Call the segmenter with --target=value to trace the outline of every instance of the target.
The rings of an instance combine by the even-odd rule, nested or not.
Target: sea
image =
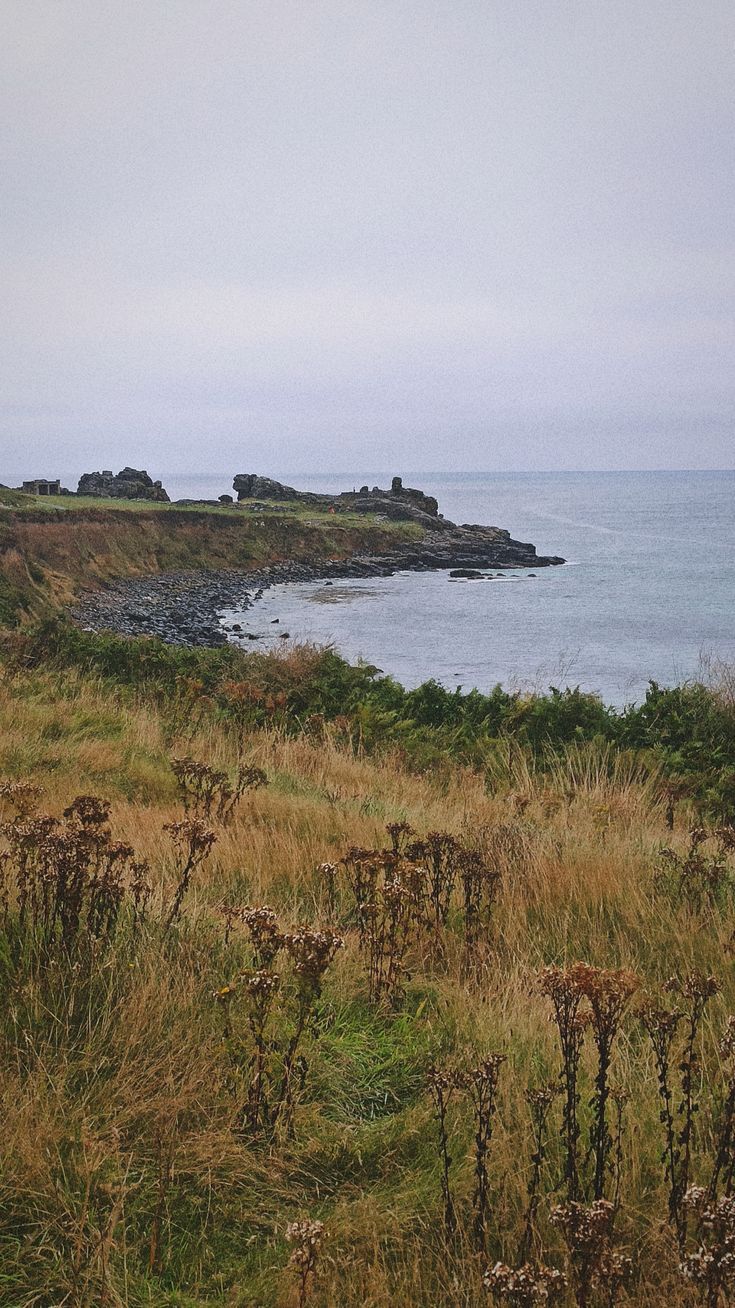
[[[712,674],[718,663],[735,663],[735,471],[591,472],[404,474],[404,482],[437,497],[441,513],[454,521],[506,527],[514,538],[534,543],[539,553],[565,557],[564,566],[497,572],[487,581],[453,581],[446,572],[424,573],[401,572],[391,577],[274,586],[251,610],[222,612],[225,627],[235,622],[271,644],[286,630],[292,640],[332,645],[349,660],[364,660],[411,688],[431,678],[450,688],[490,690],[496,684],[526,692],[578,686],[619,707],[642,700],[650,680],[666,686]],[[389,485],[391,473],[274,475],[304,490],[340,491],[364,484]],[[172,497],[212,497],[231,489],[231,477],[163,477]]]

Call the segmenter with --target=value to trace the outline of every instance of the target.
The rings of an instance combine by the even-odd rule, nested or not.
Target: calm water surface
[[[668,684],[697,674],[702,656],[735,661],[735,472],[691,473],[566,473],[482,475],[440,479],[403,477],[439,498],[440,510],[455,521],[484,523],[508,528],[514,537],[533,542],[540,553],[560,554],[569,561],[565,567],[508,572],[487,582],[453,582],[445,572],[337,582],[332,587],[311,583],[274,587],[252,611],[222,615],[273,641],[275,632],[287,630],[293,638],[333,643],[348,659],[364,658],[411,687],[433,676],[448,687],[534,687],[577,685],[600,693],[607,702],[618,704],[641,698],[649,678]],[[385,485],[388,473],[373,476],[293,478],[291,483],[305,489],[340,490],[365,481]],[[166,479],[173,494],[215,494],[228,488],[227,477],[208,483]]]

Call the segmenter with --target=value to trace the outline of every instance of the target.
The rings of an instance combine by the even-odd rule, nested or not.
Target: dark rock
[[[405,488],[400,477],[396,476],[392,479],[391,488],[391,496],[410,501],[416,508],[433,517],[438,516],[438,503],[436,499],[417,489]]]
[[[258,476],[257,474],[237,474],[233,480],[233,487],[237,493],[239,501],[250,498],[272,500],[292,500],[300,497],[301,493],[289,486],[282,484],[275,480]]]
[[[115,498],[151,500],[157,502],[169,502],[169,497],[160,481],[153,481],[146,471],[125,467],[116,476],[109,470],[82,474],[77,489],[77,495]]]
[[[365,484],[358,490],[333,496],[298,490],[274,480],[253,474],[236,474],[232,482],[240,503],[248,501],[248,508],[267,511],[267,505],[259,505],[258,500],[282,502],[298,501],[318,509],[337,512],[348,510],[364,513],[383,514],[393,519],[415,521],[428,527],[437,528],[440,521],[437,500],[419,490],[404,487],[400,477],[393,478],[390,491],[374,486],[371,492]]]
[[[458,568],[450,571],[449,576],[453,579],[483,579],[484,574],[476,569],[468,568]]]

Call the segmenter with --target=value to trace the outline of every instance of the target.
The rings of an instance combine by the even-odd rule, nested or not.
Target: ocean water
[[[447,573],[401,573],[391,577],[273,587],[251,611],[224,615],[270,641],[285,630],[294,638],[334,644],[347,658],[368,660],[410,688],[431,677],[450,687],[489,689],[496,684],[532,689],[578,685],[617,705],[641,699],[650,679],[666,685],[698,675],[703,659],[735,660],[735,471],[717,472],[553,473],[480,474],[441,478],[404,475],[404,481],[436,496],[445,515],[459,522],[478,522],[507,528],[515,538],[534,542],[540,554],[558,554],[568,560],[566,566],[507,572],[488,581],[450,582]],[[389,473],[291,478],[302,489],[340,490],[365,482],[386,485]],[[205,483],[173,478],[164,482],[174,494],[216,494],[229,487],[227,477]]]

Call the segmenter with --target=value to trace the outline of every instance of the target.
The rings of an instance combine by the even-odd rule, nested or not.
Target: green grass
[[[354,527],[379,525],[420,539],[423,530],[414,524],[389,519],[381,515],[352,512],[343,509],[331,514],[327,509],[285,501],[259,501],[257,510],[246,501],[240,504],[225,505],[201,503],[183,505],[139,499],[131,500],[108,497],[82,496],[33,496],[14,491],[0,489],[0,505],[23,512],[72,512],[76,514],[102,510],[132,513],[168,513],[196,515],[202,514],[241,520],[245,523],[264,516],[273,517],[330,528],[337,526]]]
[[[7,487],[0,486],[0,505],[5,507],[21,509],[34,506],[40,497],[33,497]]]

